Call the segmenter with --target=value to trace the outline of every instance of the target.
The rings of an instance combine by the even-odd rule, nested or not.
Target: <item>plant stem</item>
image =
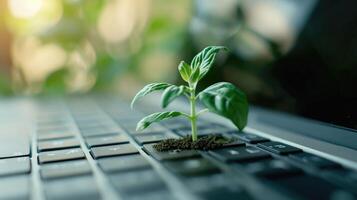
[[[197,136],[197,132],[196,117],[197,119],[196,112],[196,108],[195,110],[196,104],[195,106],[196,102],[195,89],[194,87],[189,87],[191,88],[190,97],[191,116],[191,127],[192,133],[191,131],[192,137],[192,141],[196,141],[198,139]]]

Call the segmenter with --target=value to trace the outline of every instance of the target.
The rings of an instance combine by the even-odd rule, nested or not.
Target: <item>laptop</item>
[[[106,94],[91,94],[80,96],[56,97],[6,97],[0,99],[0,200],[129,200],[134,199],[157,200],[214,200],[237,199],[278,200],[282,199],[333,200],[350,200],[357,199],[357,135],[355,117],[356,110],[355,91],[350,89],[352,98],[344,98],[335,93],[327,98],[315,98],[332,92],[325,86],[325,92],[305,93],[310,85],[304,85],[305,81],[320,80],[313,76],[308,80],[298,78],[299,73],[327,63],[343,63],[352,67],[355,63],[355,35],[349,20],[333,21],[339,13],[349,15],[345,19],[357,19],[352,9],[356,6],[344,6],[334,1],[322,1],[310,22],[303,30],[297,46],[287,55],[276,63],[275,75],[297,96],[306,101],[301,105],[305,105],[305,117],[251,105],[247,127],[241,132],[226,119],[209,113],[202,116],[197,123],[199,135],[217,133],[236,140],[235,144],[213,150],[201,151],[194,150],[159,152],[152,148],[154,144],[164,139],[184,137],[190,133],[190,124],[185,120],[177,118],[158,123],[141,132],[134,131],[136,124],[145,114],[159,111],[158,96],[154,95],[140,102],[134,111],[130,109],[129,100],[120,95]],[[344,115],[346,119],[327,122],[319,121],[329,114],[340,111],[347,111],[353,115]],[[169,110],[184,110],[188,103],[182,99],[170,105]],[[331,23],[324,25],[324,32],[315,32],[314,27],[321,25],[319,19],[327,17]],[[343,50],[349,57],[333,57],[331,51],[336,49]],[[332,38],[320,37],[333,30],[338,30],[339,37]],[[309,111],[314,109],[322,111],[320,116],[309,115]],[[353,73],[349,73],[345,80],[354,84]],[[332,7],[340,12],[324,12]],[[307,55],[303,55],[301,49],[308,49]],[[317,77],[322,77],[321,73],[313,71]],[[354,90],[353,84],[345,84]],[[322,100],[313,103],[309,99]],[[329,44],[331,48],[325,48],[324,44]],[[336,106],[328,103],[339,102]],[[296,65],[288,67],[292,62]]]
[[[1,190],[0,199],[153,199],[332,199],[356,199],[357,187],[357,134],[354,130],[342,128],[316,121],[256,107],[251,107],[248,124],[243,133],[239,133],[236,128],[225,119],[209,114],[202,117],[198,123],[199,134],[219,133],[239,140],[233,146],[207,151],[180,151],[158,152],[151,148],[153,144],[167,138],[177,138],[190,134],[190,127],[187,121],[179,118],[170,120],[154,125],[142,132],[135,132],[135,125],[144,114],[157,110],[157,96],[153,96],[140,104],[136,110],[130,110],[128,102],[113,95],[97,95],[62,98],[9,98],[0,100],[0,186]],[[183,109],[186,102],[179,101],[170,108]]]

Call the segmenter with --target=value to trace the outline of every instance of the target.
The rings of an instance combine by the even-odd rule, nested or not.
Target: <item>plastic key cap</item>
[[[69,177],[81,175],[90,174],[91,170],[90,166],[86,160],[76,160],[74,161],[60,162],[44,165],[40,168],[41,176],[44,179],[52,179],[56,178]]]
[[[239,147],[227,148],[209,151],[211,152],[209,153],[218,159],[224,161],[224,162],[241,161],[256,160],[269,157],[271,156],[267,153],[257,148],[250,146],[246,147]]]
[[[8,175],[19,174],[29,173],[31,169],[30,161],[29,157],[18,157],[16,158],[0,159],[0,176]]]
[[[94,158],[96,159],[104,157],[117,156],[132,154],[136,154],[139,153],[138,151],[133,145],[129,144],[122,144],[120,145],[113,145],[109,146],[97,147],[92,148],[91,153],[93,157]]]
[[[273,153],[284,155],[292,153],[301,152],[301,149],[291,146],[278,142],[266,142],[262,143],[259,143],[258,146],[259,147],[264,149]]]
[[[39,153],[39,155],[38,159],[40,164],[52,162],[62,161],[69,160],[80,159],[85,157],[85,156],[82,150],[78,148],[73,148],[75,149],[70,149],[53,151],[43,152]]]
[[[56,150],[70,148],[78,147],[80,146],[78,140],[77,140],[74,138],[69,138],[65,139],[51,140],[46,141],[42,141],[38,142],[38,149],[39,151]]]
[[[90,148],[99,146],[112,145],[117,144],[121,144],[128,143],[129,141],[126,135],[122,134],[120,134],[118,135],[111,136],[95,137],[87,138],[86,141],[87,146]]]

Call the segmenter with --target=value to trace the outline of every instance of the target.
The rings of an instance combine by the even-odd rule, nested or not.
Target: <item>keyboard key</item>
[[[160,161],[165,160],[173,160],[187,158],[198,157],[201,155],[197,152],[199,151],[191,150],[175,150],[163,152],[156,151],[151,143],[147,145],[144,145],[143,150],[144,148],[144,151],[156,159]]]
[[[93,157],[94,158],[96,159],[104,157],[117,156],[132,154],[136,154],[139,153],[138,151],[133,145],[129,144],[122,144],[120,145],[113,145],[109,146],[97,147],[92,148],[91,153]]]
[[[223,200],[241,199],[245,199],[248,200],[253,199],[242,187],[236,186],[222,186],[218,187],[215,187],[208,190],[203,191],[198,193],[199,196],[206,200],[218,200],[216,199]]]
[[[75,160],[77,161],[72,161],[53,163],[41,166],[40,170],[41,176],[44,179],[50,179],[66,177],[70,177],[74,176],[90,174],[92,172],[90,166],[86,160]]]
[[[269,141],[269,139],[259,136],[253,134],[239,133],[237,131],[231,132],[229,132],[234,134],[236,135],[242,140],[249,143],[254,144],[258,143],[265,142]]]
[[[334,183],[339,182],[345,187],[350,189],[352,191],[357,191],[357,171],[344,168],[335,168],[337,169],[327,170],[329,171],[324,171],[324,174],[327,175],[329,181]]]
[[[144,194],[148,192],[162,189],[166,187],[164,182],[161,179],[157,173],[152,169],[142,169],[144,170],[133,171],[122,173],[120,173],[110,176],[110,179],[116,189],[122,194],[122,193],[131,194],[140,193]]]
[[[48,134],[39,134],[37,135],[37,139],[40,141],[46,140],[59,139],[69,138],[74,137],[74,134],[71,132],[60,132],[62,133]]]
[[[301,152],[301,149],[278,142],[266,142],[262,143],[259,143],[258,146],[264,149],[273,153],[284,155],[292,153]]]
[[[311,200],[320,199],[344,199],[342,200],[349,199],[355,199],[357,198],[350,193],[335,185],[315,176],[311,176],[306,174],[305,175],[289,176],[272,179],[266,183],[275,188],[280,188],[289,191],[289,195],[290,194],[299,199],[313,199]]]
[[[250,173],[260,177],[269,178],[279,177],[293,175],[301,174],[302,172],[303,171],[283,161],[274,159],[268,159],[266,160],[249,163],[244,165],[244,167],[248,173]]]
[[[128,137],[127,136],[123,134],[119,134],[119,135],[108,136],[96,137],[86,138],[86,143],[89,148],[93,147],[109,145],[120,144],[129,143]]]
[[[61,125],[59,126],[41,126],[37,127],[37,133],[41,134],[45,134],[52,131],[61,132],[67,132],[71,130],[71,127],[67,126],[63,126]]]
[[[85,158],[85,156],[82,150],[78,148],[73,148],[75,149],[69,149],[53,151],[43,152],[39,153],[39,158],[38,156],[39,162],[40,164],[52,162],[63,161],[68,160],[72,160]]]
[[[29,200],[30,198],[30,176],[11,176],[7,177],[4,177],[0,178],[0,189],[1,187],[0,198],[2,200]]]
[[[89,176],[81,176],[77,177],[62,179],[53,180],[46,182],[44,185],[43,183],[45,196],[47,200],[77,200],[81,199],[90,200],[96,200],[101,199],[96,183],[93,177]]]
[[[114,135],[118,134],[118,132],[117,128],[111,127],[109,128],[93,129],[82,131],[81,130],[81,134],[85,137],[104,136],[107,135]]]
[[[340,165],[336,163],[315,155],[303,152],[300,153],[292,154],[289,156],[294,160],[299,162],[304,165],[307,165],[322,169],[331,168],[336,168],[341,167]]]
[[[20,131],[22,130],[10,130],[12,131],[3,132],[3,130],[0,134],[0,139],[1,143],[0,148],[0,158],[6,158],[22,156],[29,156],[30,154],[30,140],[27,133],[23,132]]]
[[[205,136],[203,135],[220,134],[224,132],[223,129],[217,126],[206,126],[208,125],[202,127],[198,127],[198,135]],[[186,127],[182,128],[176,129],[173,131],[175,132],[181,136],[184,136],[191,135],[191,127]]]
[[[191,159],[174,161],[170,161],[164,162],[164,166],[165,166],[171,171],[177,174],[184,176],[195,176],[218,173],[220,171],[213,163],[208,160],[204,158],[195,158]]]
[[[176,136],[167,134],[168,133],[162,133],[156,132],[158,133],[143,134],[139,134],[135,135],[135,138],[137,142],[141,145],[151,143],[159,142],[159,141],[171,138],[177,138]]]
[[[125,129],[131,134],[146,134],[159,132],[163,132],[167,131],[166,129],[162,127],[157,125],[153,125],[145,129],[140,131],[136,131],[136,123],[132,124],[125,125],[127,124],[121,124],[124,128]]]
[[[74,138],[69,138],[65,139],[61,139],[44,141],[39,141],[38,144],[38,150],[41,151],[55,150],[62,149],[77,147],[81,146],[80,145],[78,140]]]
[[[128,156],[124,156],[109,158],[105,158],[98,160],[98,163],[101,169],[105,172],[112,172],[125,171],[141,169],[145,168],[149,168],[150,166],[149,162],[142,156],[140,155],[130,155]]]
[[[261,159],[270,157],[271,156],[267,153],[261,150],[251,146],[247,146],[249,147],[238,147],[226,148],[215,150],[210,151],[209,153],[218,159],[225,162],[240,161],[248,161]]]
[[[222,148],[223,147],[228,147],[241,146],[245,146],[245,143],[239,139],[235,138],[232,137],[231,140],[233,140],[229,143],[227,143],[223,144]]]
[[[0,176],[12,175],[17,174],[21,174],[30,173],[31,168],[30,161],[29,157],[16,157],[18,158],[14,158],[0,159]]]

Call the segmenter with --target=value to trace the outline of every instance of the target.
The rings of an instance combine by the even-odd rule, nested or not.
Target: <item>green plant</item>
[[[248,105],[246,95],[232,84],[227,82],[220,82],[212,85],[202,91],[196,95],[196,87],[198,83],[209,71],[215,59],[217,53],[221,50],[227,50],[227,48],[220,46],[209,46],[204,49],[194,57],[190,65],[183,61],[179,64],[178,69],[183,80],[188,83],[188,87],[184,85],[178,86],[167,83],[152,83],[147,85],[136,94],[131,103],[132,109],[134,104],[138,99],[158,90],[163,90],[161,103],[163,108],[166,108],[173,100],[182,95],[186,96],[190,103],[190,114],[174,111],[157,112],[147,116],[140,120],[137,125],[137,130],[142,130],[148,127],[153,123],[176,117],[183,116],[190,120],[192,132],[192,141],[197,141],[197,127],[196,123],[198,116],[207,111],[215,113],[229,119],[241,130],[247,125]],[[197,112],[196,109],[196,101],[199,100],[206,108]]]

